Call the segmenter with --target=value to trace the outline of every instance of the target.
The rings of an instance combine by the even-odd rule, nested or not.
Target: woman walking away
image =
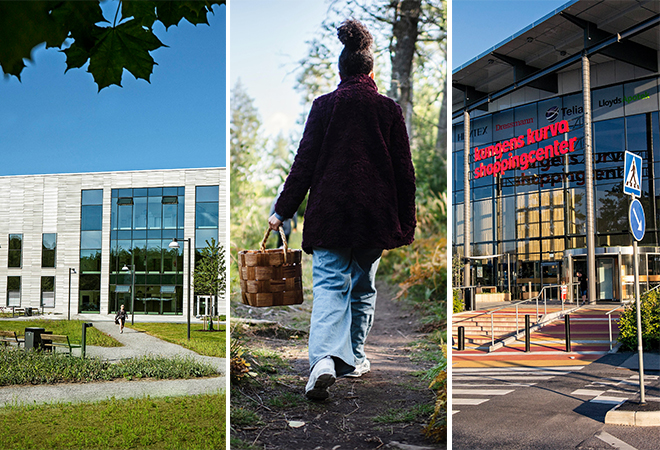
[[[117,313],[115,317],[115,323],[120,325],[120,334],[123,334],[124,325],[126,320],[127,314],[124,305],[122,304],[119,311]]]
[[[284,220],[292,217],[309,190],[303,230],[303,251],[313,254],[313,294],[314,298],[309,341],[310,377],[304,392],[312,400],[323,400],[329,396],[327,389],[341,376],[360,376],[370,371],[370,363],[364,352],[365,341],[373,323],[376,298],[375,275],[383,250],[409,244],[413,241],[415,226],[415,179],[407,133],[401,109],[393,100],[378,94],[373,71],[372,36],[364,25],[354,20],[346,20],[338,29],[338,37],[344,46],[339,59],[340,83],[336,90],[314,100],[296,157],[269,222],[270,229],[276,230]]]

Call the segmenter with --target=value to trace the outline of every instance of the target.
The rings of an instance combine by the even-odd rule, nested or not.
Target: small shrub
[[[461,297],[461,293],[459,289],[453,289],[453,313],[459,313],[463,311],[464,309],[464,303]]]
[[[447,366],[446,355],[447,350],[446,345],[442,347],[444,359],[434,368],[429,375],[433,378],[429,388],[436,391],[436,400],[433,413],[428,424],[424,429],[424,434],[429,438],[439,442],[445,440],[447,436],[447,377],[446,364]]]
[[[642,341],[644,346],[644,350],[651,350],[656,351],[660,345],[660,294],[656,289],[643,294],[640,300],[641,310],[642,334]],[[636,351],[638,346],[637,333],[637,311],[635,301],[625,308],[625,309],[619,320],[619,334],[618,341],[622,343],[622,350]]]

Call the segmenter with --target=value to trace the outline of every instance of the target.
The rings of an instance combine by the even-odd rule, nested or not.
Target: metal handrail
[[[632,299],[631,301],[624,302],[613,309],[605,313],[608,317],[609,337],[609,343],[610,351],[611,351],[613,347],[612,330],[612,318],[611,314],[616,311],[622,308],[626,308],[624,307],[631,303],[632,303]]]
[[[556,288],[561,288],[562,285],[548,285],[542,287],[540,292],[533,298],[522,300],[510,305],[503,306],[489,312],[483,313],[491,316],[491,345],[494,345],[494,313],[506,308],[513,306],[516,306],[516,334],[519,329],[518,321],[519,319],[519,305],[536,300],[536,324],[539,324],[539,300],[541,296],[543,296],[544,308],[544,316],[547,315],[547,300],[545,294],[545,289]],[[572,286],[579,283],[572,282],[565,285]],[[562,298],[562,312],[564,309],[564,302]],[[579,296],[577,300],[579,308]]]

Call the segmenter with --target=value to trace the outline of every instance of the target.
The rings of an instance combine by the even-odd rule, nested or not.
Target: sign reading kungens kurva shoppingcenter
[[[484,161],[489,158],[494,158],[494,162],[488,163],[482,163],[474,170],[474,179],[489,176],[505,175],[506,171],[515,169],[526,170],[533,162],[546,160],[575,151],[575,144],[579,139],[575,137],[566,140],[559,136],[569,132],[569,124],[567,119],[538,129],[528,129],[526,134],[482,148],[474,147],[474,162]],[[559,137],[550,144],[518,154],[513,153],[525,147],[537,144],[555,137]]]

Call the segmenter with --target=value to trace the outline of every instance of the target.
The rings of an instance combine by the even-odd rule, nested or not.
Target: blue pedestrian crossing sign
[[[637,197],[641,197],[642,171],[642,158],[635,154],[627,151],[625,152],[624,167],[624,178],[623,193]]]
[[[637,241],[641,241],[643,239],[645,232],[645,217],[643,207],[640,201],[636,198],[630,203],[629,214],[629,222],[631,230],[633,236]]]

